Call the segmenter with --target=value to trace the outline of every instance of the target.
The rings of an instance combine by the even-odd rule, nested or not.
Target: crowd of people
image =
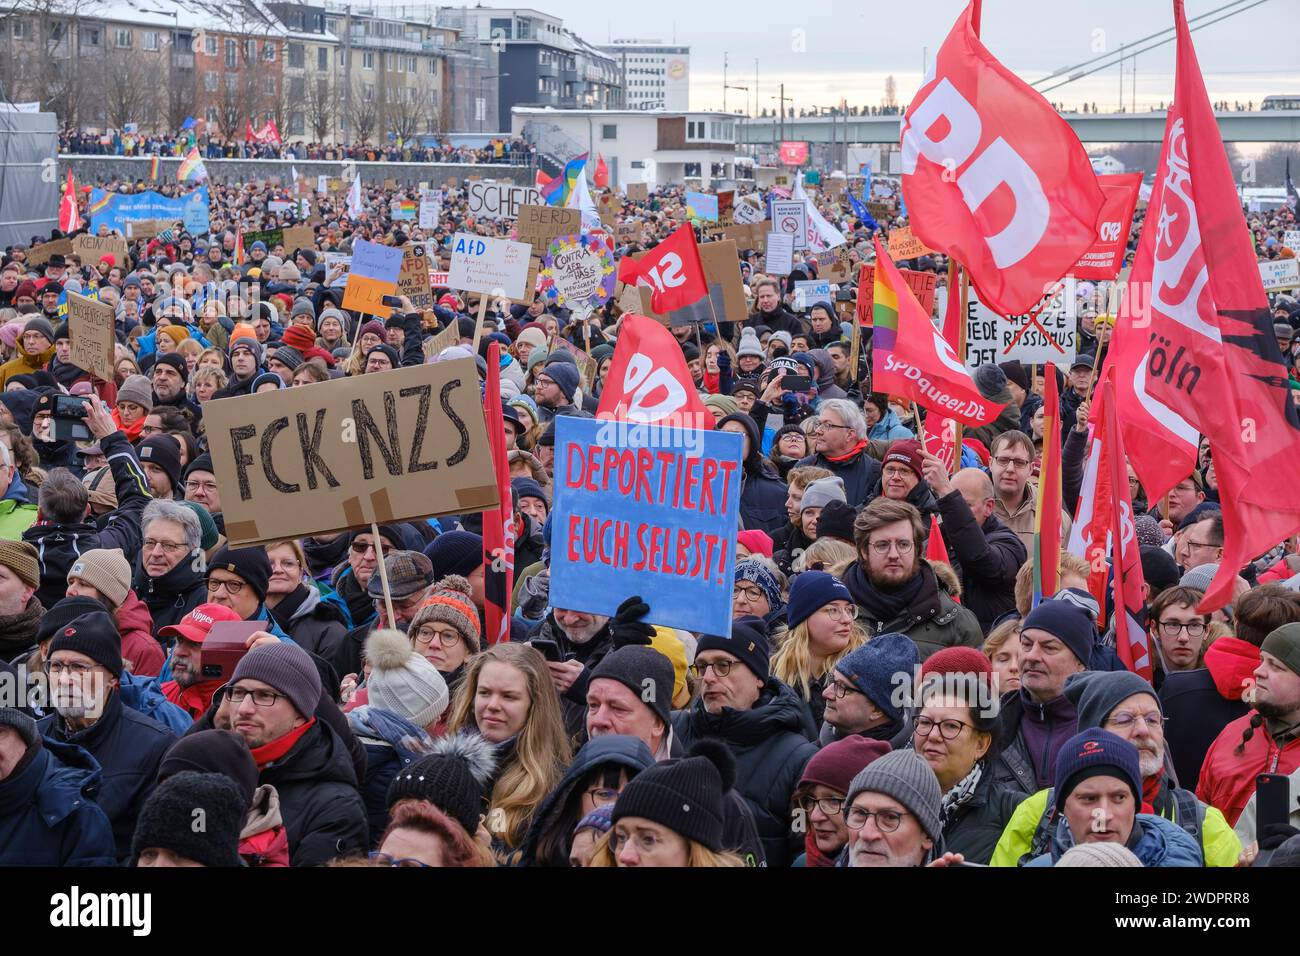
[[[624,320],[617,297],[583,320],[545,301],[490,300],[477,352],[474,301],[441,287],[430,310],[405,301],[386,322],[344,310],[335,255],[359,240],[426,247],[432,273],[445,271],[455,234],[511,236],[513,221],[474,219],[459,188],[433,185],[442,214],[432,230],[392,216],[393,201],[415,193],[366,183],[360,216],[338,195],[312,196],[313,244],[290,248],[255,240],[240,254],[243,233],[297,224],[296,214],[267,211],[287,186],[213,182],[208,234],[173,229],[130,241],[125,261],[6,249],[0,286],[0,664],[44,693],[0,702],[0,863],[27,865],[242,866],[1013,866],[1221,867],[1300,864],[1300,555],[1292,539],[1240,570],[1235,601],[1209,615],[1196,609],[1223,555],[1224,525],[1208,442],[1193,473],[1158,501],[1131,476],[1155,679],[1128,672],[1117,656],[1113,610],[1089,591],[1090,564],[1062,551],[1059,585],[1033,604],[1033,544],[1048,375],[1059,378],[1065,532],[1074,517],[1086,454],[1088,405],[1106,329],[1087,302],[1080,311],[1080,353],[1069,369],[989,363],[973,373],[982,397],[1006,406],[994,423],[966,431],[954,471],[923,446],[915,405],[872,389],[869,328],[854,365],[854,294],[795,308],[794,282],[823,273],[833,256],[805,252],[789,276],[766,275],[760,251],[739,250],[749,314],[672,330],[717,429],[742,435],[744,454],[730,634],[695,633],[662,625],[632,581],[612,617],[554,605],[550,581],[556,418],[595,414]],[[450,359],[473,359],[485,381],[489,346],[497,345],[516,543],[509,640],[492,644],[486,631],[483,514],[471,513],[232,548],[203,419],[210,402]],[[63,300],[75,291],[114,307],[118,344],[111,382],[74,365]],[[641,241],[618,245],[619,257],[651,247],[686,221],[684,191],[662,186],[616,214],[641,225]],[[823,195],[815,202],[849,238],[847,291],[870,254],[871,230]],[[1261,820],[1255,796],[1257,774],[1290,774],[1289,820]],[[1249,217],[1263,256],[1296,222],[1287,209]],[[1300,302],[1275,296],[1278,341],[1293,364]],[[69,437],[66,398],[81,397],[88,439]],[[946,278],[946,260],[936,253],[905,264]],[[949,560],[926,557],[933,526],[941,529]],[[207,815],[203,833],[189,826],[196,807]]]

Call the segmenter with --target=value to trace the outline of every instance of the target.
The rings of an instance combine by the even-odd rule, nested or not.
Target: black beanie
[[[215,476],[215,469],[211,455],[205,452],[193,460],[186,469],[185,474],[186,481],[195,471],[202,471],[210,473]]]
[[[258,785],[259,774],[255,761],[243,738],[232,731],[211,729],[196,732],[181,738],[165,753],[157,771],[158,782],[186,771],[205,774],[218,773],[230,778],[236,785],[244,799],[245,812],[251,807]]]
[[[589,681],[603,678],[614,680],[628,688],[660,718],[666,730],[670,727],[675,675],[673,664],[661,653],[647,645],[627,645],[609,652],[591,672]]]
[[[106,606],[93,598],[76,596],[78,597],[64,597],[47,609],[40,619],[35,636],[36,643],[42,643],[49,639],[77,618],[93,613],[107,611]]]
[[[854,523],[858,512],[853,506],[841,501],[832,501],[824,506],[817,520],[816,539],[833,538],[854,544]]]
[[[612,818],[615,823],[625,817],[643,818],[664,826],[685,838],[701,844],[715,852],[722,852],[725,794],[734,781],[735,763],[725,744],[707,739],[696,743],[686,758],[664,761],[641,771],[624,787],[614,807]]]
[[[179,447],[172,436],[165,434],[149,436],[138,445],[138,456],[142,464],[146,462],[154,464],[163,470],[169,479],[173,490],[177,489],[180,484],[181,461]]]
[[[379,344],[370,348],[366,354],[366,361],[374,352],[382,352],[389,358],[393,369],[401,368],[401,360],[399,355],[394,348],[386,344]]]
[[[188,383],[189,372],[186,360],[181,354],[173,353],[160,354],[155,358],[154,367],[162,365],[170,366],[177,371],[181,378],[182,382]]]
[[[160,783],[145,802],[137,817],[132,843],[132,853],[137,859],[143,851],[154,848],[163,849],[208,867],[236,867],[240,865],[239,840],[246,813],[240,792],[234,781],[222,774],[185,771]]]
[[[734,656],[759,678],[765,681],[770,675],[770,648],[766,623],[760,617],[744,616],[733,620],[731,637],[702,635],[697,642],[696,655],[707,650],[722,650]]]
[[[260,547],[234,548],[224,545],[212,558],[207,570],[209,577],[212,569],[221,569],[237,575],[251,587],[261,601],[265,600],[271,574],[270,562],[265,549]]]
[[[119,676],[123,668],[121,652],[121,637],[111,617],[104,608],[81,615],[73,620],[55,634],[49,653],[51,657],[61,649],[84,654],[106,669],[115,677]]]
[[[495,747],[477,734],[460,733],[434,741],[432,752],[400,769],[389,786],[386,805],[390,809],[401,799],[426,800],[460,823],[472,838],[484,812],[484,787],[491,781],[496,765]]]
[[[457,319],[457,323],[458,333],[461,338],[473,338],[476,326],[475,320],[470,318],[462,317]]]

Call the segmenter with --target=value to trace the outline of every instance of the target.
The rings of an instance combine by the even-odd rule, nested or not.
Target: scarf
[[[326,576],[337,566],[344,563],[350,542],[350,535],[340,534],[330,541],[318,542],[311,538],[302,539],[303,549],[311,574],[317,577]]]
[[[271,618],[282,628],[287,630],[291,624],[293,615],[302,605],[309,595],[310,589],[304,584],[300,584],[294,590],[284,595],[278,604],[273,607],[266,605],[267,610]]]
[[[881,626],[896,619],[913,603],[927,583],[927,575],[933,580],[933,571],[923,563],[918,574],[896,591],[879,590],[868,578],[860,562],[854,562],[846,571],[843,579],[853,596],[856,603],[867,612],[869,619]]]
[[[22,611],[11,615],[0,615],[0,658],[7,661],[30,650],[36,643],[36,632],[39,621],[45,611],[40,602],[33,596]]]
[[[316,722],[314,715],[302,725],[279,738],[260,747],[252,749],[251,753],[260,772],[270,764],[287,754],[292,748],[307,732]]]
[[[359,736],[381,740],[393,747],[404,765],[430,752],[434,743],[425,730],[413,724],[398,714],[372,705],[363,705],[349,712],[347,717],[350,728]]]
[[[942,798],[940,811],[944,829],[952,824],[958,809],[967,803],[973,797],[982,777],[983,769],[983,763],[976,762],[972,770],[948,791]]]
[[[167,700],[185,710],[196,721],[205,714],[210,707],[215,693],[226,683],[222,678],[201,682],[182,688],[176,680],[164,682],[160,688]]]
[[[821,852],[817,846],[813,830],[809,829],[806,833],[804,842],[805,856],[805,865],[809,868],[831,868],[835,866],[835,858],[828,856]]]
[[[862,439],[849,451],[842,455],[838,456],[821,455],[825,460],[837,463],[848,461],[858,455],[864,450],[868,443],[868,439]]]

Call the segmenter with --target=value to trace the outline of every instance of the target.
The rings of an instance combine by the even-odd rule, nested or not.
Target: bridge
[[[806,141],[819,144],[844,143],[869,145],[899,142],[902,116],[898,115],[876,116],[819,116],[784,118],[784,139],[788,141]],[[1152,111],[1144,113],[1062,113],[1083,143],[1158,143],[1163,140],[1166,112]],[[1260,143],[1300,142],[1300,110],[1266,110],[1262,111],[1221,111],[1216,114],[1223,142]],[[742,118],[738,128],[739,143],[743,145],[774,145],[781,137],[779,117]]]

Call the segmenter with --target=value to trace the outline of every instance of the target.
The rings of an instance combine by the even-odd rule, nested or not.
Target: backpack
[[[1202,849],[1202,858],[1204,854],[1202,837],[1205,808],[1192,792],[1179,788],[1173,788],[1172,792],[1175,800],[1175,823],[1191,836]],[[1019,858],[1018,865],[1023,866],[1032,859],[1050,851],[1052,836],[1058,821],[1054,798],[1054,787],[1047,791],[1047,804],[1035,830],[1028,852]]]

